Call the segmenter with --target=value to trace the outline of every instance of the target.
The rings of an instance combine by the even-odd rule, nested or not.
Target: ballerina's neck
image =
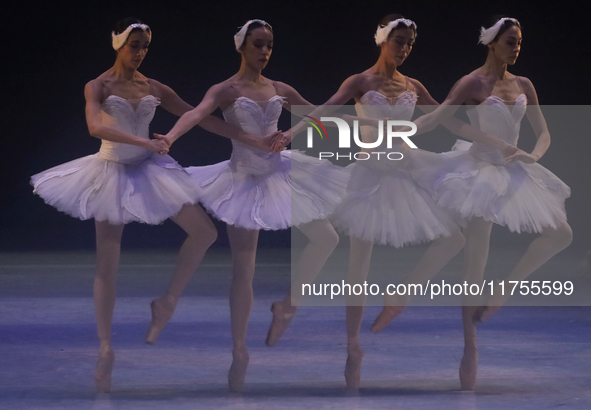
[[[120,61],[122,60],[117,59],[114,64],[111,70],[114,77],[118,80],[131,81],[135,80],[139,80],[139,74],[137,68],[126,66]]]
[[[241,63],[240,68],[238,72],[235,76],[237,81],[245,81],[255,83],[261,82],[262,78],[262,70],[251,66],[247,64],[246,60],[243,56]]]
[[[374,71],[376,75],[378,75],[388,79],[392,79],[398,72],[396,63],[392,61],[388,61],[388,60],[384,53],[382,53],[379,58],[375,65],[372,67],[372,71]]]
[[[498,80],[504,80],[508,73],[508,68],[507,64],[498,59],[494,56],[493,52],[489,50],[485,63],[482,67],[483,74],[487,76],[494,77]]]

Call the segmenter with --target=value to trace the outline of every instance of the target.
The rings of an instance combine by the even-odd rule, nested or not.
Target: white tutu
[[[488,221],[507,226],[513,232],[541,232],[544,227],[557,228],[559,224],[567,219],[564,202],[570,195],[570,188],[551,172],[537,163],[529,164],[518,162],[507,165],[497,165],[477,159],[468,151],[454,151],[414,158],[415,164],[412,168],[412,177],[429,191],[441,206],[455,210],[463,218],[481,217]]]
[[[297,151],[285,151],[278,153],[267,153],[237,141],[233,141],[232,159],[211,166],[191,167],[187,169],[193,179],[203,191],[200,201],[214,216],[228,224],[252,230],[279,230],[306,223],[318,219],[324,219],[331,214],[344,195],[348,178],[347,172],[325,160],[320,161]],[[281,112],[285,98],[277,95],[261,103],[245,97],[240,97],[223,112],[226,121],[253,135],[263,136],[277,130],[277,121]]]
[[[407,171],[402,169],[385,172],[369,167],[359,161],[350,165],[351,175],[346,196],[331,219],[337,229],[349,235],[378,244],[400,247],[405,245],[431,241],[440,236],[449,236],[457,227],[457,223],[448,211],[441,208],[431,197],[428,192],[414,182]]]
[[[412,150],[404,143],[400,141],[390,149],[380,146],[374,150],[401,152],[405,157],[401,160],[389,160],[383,156],[379,160],[374,156],[369,160],[359,160],[348,167],[351,171],[351,177],[347,189],[347,195],[330,219],[338,230],[355,237],[378,244],[400,247],[405,245],[431,241],[441,236],[449,236],[459,227],[451,211],[442,208],[432,199],[429,193],[414,182],[409,173],[410,160],[417,150]],[[411,120],[417,99],[417,95],[408,89],[397,98],[392,99],[372,90],[363,95],[356,106],[359,115],[374,118],[393,118],[399,120]],[[364,140],[375,141],[377,132],[376,128],[362,127],[361,131],[364,136]]]
[[[209,166],[186,168],[203,192],[200,202],[215,216],[228,224],[248,229],[279,230],[306,223],[318,219],[325,219],[331,214],[344,195],[348,178],[347,173],[326,161],[320,161],[295,151],[284,151],[279,154],[279,160],[270,172],[263,175],[237,171],[230,160]]]
[[[107,221],[112,224],[124,224],[134,221],[151,224],[157,224],[178,213],[184,204],[195,204],[200,195],[199,188],[191,179],[187,172],[168,155],[161,156],[139,147],[127,144],[121,144],[103,140],[100,152],[57,166],[33,176],[30,183],[34,186],[34,192],[60,211],[83,220],[93,218],[98,221]],[[150,95],[141,99],[136,109],[125,99],[111,95],[103,105],[104,121],[110,121],[111,125],[129,133],[148,138],[148,126],[159,103],[158,99]]]
[[[570,188],[551,172],[539,164],[529,164],[517,162],[506,165],[501,153],[497,150],[481,143],[471,144],[462,142],[453,147],[459,150],[438,154],[423,152],[413,157],[412,176],[422,186],[429,191],[441,206],[457,211],[464,218],[481,217],[488,221],[507,226],[512,232],[541,232],[544,227],[557,228],[560,223],[567,220],[564,202],[570,195]],[[467,111],[472,125],[491,135],[497,136],[514,145],[517,143],[520,123],[524,115],[527,101],[522,93],[510,110],[501,99],[495,96],[489,96],[481,106]]]

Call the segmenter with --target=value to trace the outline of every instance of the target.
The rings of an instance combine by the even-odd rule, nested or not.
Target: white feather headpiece
[[[121,33],[116,35],[114,31],[112,33],[112,45],[115,50],[119,50],[125,43],[130,33],[133,29],[138,28],[142,29],[144,32],[149,31],[150,33],[150,38],[152,38],[152,33],[150,28],[147,24],[134,23],[129,26]]]
[[[497,35],[501,27],[505,22],[505,21],[509,20],[515,23],[519,28],[520,24],[517,19],[513,18],[504,17],[497,21],[494,25],[487,29],[481,26],[481,33],[479,39],[479,43],[486,45],[492,42]]]
[[[254,20],[249,20],[246,24],[241,27],[239,31],[235,34],[234,39],[237,52],[238,51],[240,51],[240,48],[244,42],[244,41],[248,27],[253,23],[259,23],[265,26],[272,27],[268,23],[263,20],[257,19],[252,19]]]
[[[404,18],[400,18],[389,22],[386,26],[379,25],[374,36],[376,44],[379,45],[386,41],[387,41],[389,35],[392,30],[396,28],[401,23],[405,25],[406,27],[410,28],[410,27],[414,28],[416,34],[417,27],[414,21]]]

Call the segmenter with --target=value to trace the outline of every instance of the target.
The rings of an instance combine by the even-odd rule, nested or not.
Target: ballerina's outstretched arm
[[[282,83],[275,83],[286,88],[282,90],[283,95],[287,97],[287,103],[285,108],[291,111],[292,105],[310,105],[310,111],[309,116],[319,118],[333,113],[336,106],[342,106],[352,99],[360,96],[358,91],[360,87],[360,83],[364,81],[361,75],[357,74],[346,79],[335,94],[323,104],[319,106],[315,106],[307,101],[294,89]],[[275,142],[272,149],[277,149],[281,140],[286,141],[287,146],[294,136],[304,131],[308,125],[305,121],[301,121],[289,130],[275,137]],[[342,116],[346,121],[356,120],[360,121],[360,125],[377,125],[379,119],[371,119],[347,115]]]
[[[214,116],[209,114],[196,124],[208,131],[229,139],[236,140],[248,144],[265,151],[271,151],[270,140],[281,131],[274,132],[262,138],[258,138]],[[161,106],[168,111],[180,117],[191,111],[195,108],[179,97],[177,93],[169,87],[155,80],[151,80],[152,87],[158,94],[161,100]],[[165,141],[170,144],[173,142],[159,134],[155,133],[154,136]]]

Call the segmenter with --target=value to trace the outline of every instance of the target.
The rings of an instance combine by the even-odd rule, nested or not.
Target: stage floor
[[[120,270],[112,340],[116,355],[112,394],[95,394],[93,372],[98,350],[92,295],[94,260],[91,252],[13,253],[0,255],[0,408],[13,409],[326,409],[454,409],[590,409],[591,400],[591,307],[505,307],[479,329],[480,365],[475,393],[459,392],[458,366],[462,355],[462,333],[459,307],[410,307],[382,333],[374,336],[368,328],[381,308],[373,306],[367,307],[361,335],[365,355],[362,370],[362,387],[356,395],[346,392],[343,372],[346,357],[344,311],[343,307],[302,307],[276,348],[263,345],[271,319],[270,302],[282,297],[289,282],[289,249],[264,249],[258,254],[255,295],[247,342],[251,359],[243,394],[229,394],[225,379],[232,359],[227,293],[230,271],[227,248],[212,249],[186,291],[170,324],[153,347],[142,343],[150,318],[149,301],[163,292],[174,266],[174,252],[124,252]],[[575,267],[571,253],[555,257],[556,266]]]

